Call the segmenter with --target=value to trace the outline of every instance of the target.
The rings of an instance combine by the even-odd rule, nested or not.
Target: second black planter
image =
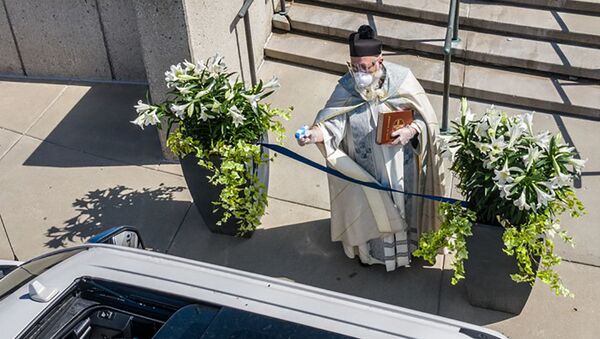
[[[514,314],[519,314],[525,305],[531,292],[532,288],[528,283],[517,283],[511,279],[510,274],[518,273],[517,259],[502,252],[504,246],[502,238],[504,227],[479,224],[473,224],[473,235],[467,238],[467,248],[469,257],[464,263],[466,277],[465,282],[469,303],[474,306],[501,311]]]
[[[214,201],[218,201],[222,186],[216,186],[208,182],[207,177],[213,174],[199,165],[195,154],[190,154],[180,159],[180,161],[185,179],[196,208],[202,217],[205,223],[211,232],[229,235],[236,235],[238,231],[237,219],[232,217],[225,223],[221,225],[216,225],[223,215],[218,209],[214,214],[213,210],[217,207],[211,203]],[[256,165],[251,163],[247,164],[249,170],[257,174],[260,182],[268,189],[269,167],[268,161],[266,164]],[[211,160],[215,166],[219,167],[221,163],[220,159],[215,157]],[[242,236],[249,238],[253,232],[248,232]],[[263,157],[269,156],[263,147]]]

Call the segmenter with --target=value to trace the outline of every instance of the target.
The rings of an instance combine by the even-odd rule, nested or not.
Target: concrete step
[[[455,48],[455,56],[466,60],[501,66],[506,66],[577,77],[600,80],[600,49],[528,39],[462,30],[461,41]],[[349,11],[299,3],[295,3],[287,9],[292,32],[302,32],[346,40],[349,34],[363,24],[370,24],[377,29],[379,37],[387,47],[395,49],[405,49],[441,55],[446,31],[445,27],[429,24]]]
[[[576,44],[592,47],[600,47],[600,16],[578,14],[546,8],[539,8],[521,7],[505,3],[485,1],[462,2],[459,7],[462,27],[468,27],[474,30],[484,30],[490,32],[504,34],[508,33],[524,37]],[[309,0],[315,4],[331,5],[361,11],[367,11],[384,15],[406,17],[431,21],[443,25],[447,25],[450,0],[433,1],[413,0],[388,0],[384,2],[376,0]]]
[[[600,120],[600,85],[528,74],[478,66],[452,63],[451,93],[458,96],[465,96],[487,101],[527,107],[542,111],[555,112],[596,120]],[[273,59],[325,70],[341,74],[347,71],[345,63],[348,59],[348,45],[344,43],[289,33],[274,33],[265,47],[265,56]],[[443,61],[426,57],[386,50],[384,54],[386,60],[400,64],[410,68],[426,90],[440,93],[443,88]]]
[[[600,14],[600,0],[500,0],[500,1],[513,4],[522,5],[535,6],[541,8],[546,8],[560,10],[569,10],[574,11],[585,12],[591,14]]]

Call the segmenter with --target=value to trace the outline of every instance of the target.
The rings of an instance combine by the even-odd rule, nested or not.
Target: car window
[[[64,250],[56,253],[52,253],[41,256],[23,264],[0,280],[0,300],[5,297],[37,276],[59,263],[74,255],[88,249],[84,247],[82,248],[77,248]]]

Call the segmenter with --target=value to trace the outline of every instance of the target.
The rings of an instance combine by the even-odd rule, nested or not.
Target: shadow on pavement
[[[174,215],[181,219],[189,207],[190,203],[186,201],[177,201],[173,200],[174,193],[184,191],[186,187],[169,187],[162,185],[157,188],[144,188],[139,191],[120,185],[114,187],[90,191],[84,197],[77,199],[72,205],[79,214],[64,222],[64,226],[53,226],[48,229],[45,235],[50,239],[44,244],[51,249],[64,247],[74,242],[85,242],[88,238],[114,226],[127,225],[134,226],[140,230],[146,246],[164,252],[182,220],[173,220]]]
[[[300,283],[434,314],[438,314],[441,298],[460,301],[464,297],[460,289],[447,290],[448,296],[441,296],[441,284],[446,283],[443,273],[452,272],[440,270],[440,263],[434,267],[423,261],[415,259],[410,267],[403,268],[388,273],[382,265],[366,267],[360,265],[357,259],[351,259],[346,257],[340,244],[331,242],[329,232],[330,219],[324,219],[272,228],[257,230],[250,240],[210,233],[199,214],[192,208],[168,252],[170,254],[260,274],[294,281]],[[469,308],[476,310],[469,315],[463,316],[461,320],[482,325],[503,320],[514,316],[500,312],[493,312],[473,307],[464,300],[460,302],[461,308]]]
[[[143,130],[130,123],[138,115],[133,107],[138,100],[145,98],[146,86],[103,84],[92,84],[88,89],[76,87],[69,87],[66,91],[32,129],[31,134],[48,142],[78,150],[100,157],[117,161],[109,165],[114,166],[130,164],[145,165],[159,164],[163,158],[160,143],[156,129],[150,126]],[[106,166],[106,162],[99,159],[95,161],[91,158],[86,158],[85,162],[76,164],[63,162],[58,159],[37,156],[44,151],[44,143],[24,162],[25,166],[74,167]],[[61,120],[54,128],[55,120]],[[68,110],[67,114],[60,111]]]

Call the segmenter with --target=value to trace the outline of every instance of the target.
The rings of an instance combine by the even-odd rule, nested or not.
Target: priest
[[[348,65],[348,73],[342,76],[324,108],[318,112],[315,121],[306,134],[298,139],[299,145],[316,144],[325,158],[328,166],[348,176],[364,181],[377,183],[400,191],[439,196],[445,194],[444,171],[439,146],[439,127],[435,113],[422,87],[408,68],[385,61],[382,55],[382,44],[370,26],[364,25],[349,36],[350,61]],[[358,257],[364,265],[383,264],[388,272],[410,264],[411,254],[417,247],[420,234],[438,229],[437,202],[408,194],[378,190],[346,181],[330,175],[328,179],[331,204],[331,241],[341,241],[347,257]],[[411,123],[391,133],[392,143],[380,144],[376,142],[378,114],[398,110],[414,110],[414,117]]]

